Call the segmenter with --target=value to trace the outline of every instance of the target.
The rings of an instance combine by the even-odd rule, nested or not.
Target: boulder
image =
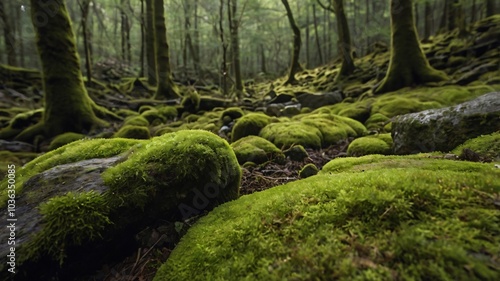
[[[495,132],[500,130],[500,92],[493,92],[481,96],[475,99],[455,106],[444,108],[427,110],[395,117],[392,125],[393,151],[396,154],[409,154],[422,152],[439,151],[447,152],[453,149],[467,140],[478,136]]]
[[[77,141],[50,152],[34,160],[16,171],[16,187],[15,210],[8,205],[8,185],[5,179],[0,185],[0,196],[1,220],[7,223],[7,218],[15,218],[15,267],[16,275],[4,274],[1,281],[13,276],[17,280],[49,280],[57,274],[59,280],[73,280],[75,276],[81,276],[109,262],[134,245],[134,235],[146,226],[159,220],[182,220],[209,210],[222,203],[237,198],[241,175],[241,171],[234,153],[226,141],[209,132],[185,130],[146,140],[112,139],[98,139]],[[0,248],[1,272],[7,272],[7,255],[12,251],[8,243],[1,243]],[[0,238],[6,242],[11,232],[1,231]],[[14,216],[7,217],[11,212]]]
[[[342,93],[338,91],[333,92],[317,93],[310,93],[306,92],[296,93],[296,99],[298,100],[302,107],[308,107],[312,109],[320,108],[320,107],[328,105],[332,105],[341,102],[343,99]]]

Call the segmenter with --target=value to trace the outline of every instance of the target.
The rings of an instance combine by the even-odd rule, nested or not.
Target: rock
[[[281,110],[286,107],[282,104],[278,104],[274,103],[276,104],[269,104],[266,108],[265,113],[270,116],[275,116],[277,117],[281,115]]]
[[[273,161],[277,163],[282,163],[285,158],[283,152],[279,149],[272,143],[260,137],[256,136],[246,136],[231,144],[239,163],[243,164],[247,162],[252,162],[256,164],[260,164],[269,161]]]
[[[314,93],[302,92],[295,94],[297,99],[302,106],[303,107],[308,107],[312,109],[315,109],[323,106],[336,104],[342,101],[343,97],[340,91],[333,92],[329,92],[313,94]]]
[[[293,161],[302,161],[309,156],[307,152],[302,145],[294,145],[289,149],[285,151],[284,152],[285,156],[289,158]]]
[[[319,170],[318,169],[314,164],[310,163],[306,165],[299,171],[299,177],[303,179],[304,178],[310,177],[315,175],[318,174]]]
[[[422,152],[439,151],[447,152],[453,149],[467,140],[478,136],[495,132],[500,130],[500,92],[495,92],[483,95],[473,100],[454,106],[445,108],[425,110],[421,112],[408,114],[395,117],[392,126],[392,135],[394,143],[393,150],[395,154],[409,154]]]
[[[296,115],[300,114],[301,112],[301,105],[299,104],[295,104],[297,105],[289,105],[285,106],[285,107],[281,112],[282,115],[290,117]]]
[[[16,280],[52,280],[57,273],[59,280],[69,280],[109,263],[113,252],[123,251],[133,245],[135,235],[151,223],[160,220],[174,221],[183,220],[237,197],[241,178],[241,171],[234,153],[226,141],[209,132],[185,130],[160,136],[150,140],[102,139],[77,141],[39,157],[18,170],[15,214],[16,222]],[[11,251],[6,242],[0,244],[0,270],[6,271],[7,254]],[[7,192],[2,192],[0,220],[7,222]],[[0,231],[0,240],[7,241],[10,232]],[[0,190],[7,191],[7,180],[0,183]]]
[[[289,102],[296,97],[292,94],[289,94],[284,93],[280,94],[271,99],[268,103],[271,104],[276,104]]]
[[[376,135],[372,135],[355,139],[354,141],[349,144],[347,151],[348,156],[355,156],[357,157],[372,154],[378,154],[387,155],[391,153],[392,140],[390,134],[378,134]]]
[[[11,141],[1,140],[0,138],[0,151],[22,152],[34,152],[36,148],[32,145],[28,143],[17,141]]]
[[[238,119],[232,129],[231,138],[231,142],[234,142],[246,136],[253,135],[259,135],[260,131],[270,123],[270,117],[266,115],[258,113],[250,113]]]

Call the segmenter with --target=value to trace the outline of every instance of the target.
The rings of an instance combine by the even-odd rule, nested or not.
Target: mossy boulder
[[[118,131],[113,135],[113,137],[118,138],[122,138],[141,139],[147,139],[151,138],[150,132],[148,128],[143,126],[129,125],[125,125]]]
[[[190,90],[185,93],[181,102],[181,106],[182,106],[185,112],[189,112],[193,113],[199,110],[200,106],[200,96],[196,90]]]
[[[362,156],[372,154],[379,154],[386,155],[391,154],[392,151],[391,148],[393,144],[391,136],[388,132],[387,134],[380,134],[367,136],[356,139],[350,143],[347,150],[347,154],[350,156]]]
[[[366,121],[364,125],[369,130],[377,130],[382,128],[389,122],[390,118],[380,113],[376,113],[372,115],[366,120]]]
[[[85,135],[80,134],[72,132],[68,132],[57,136],[52,140],[49,146],[49,150],[53,150],[58,148],[62,146],[81,139],[85,138]]]
[[[306,164],[299,172],[299,177],[302,179],[310,177],[316,175],[319,171],[315,164],[309,163],[310,164]]]
[[[439,108],[443,106],[435,101],[420,101],[419,99],[399,96],[392,96],[382,97],[378,99],[372,104],[372,108],[371,110],[372,114],[378,113],[384,115],[389,118],[399,115],[422,111],[428,109]]]
[[[492,133],[500,130],[500,92],[493,92],[456,106],[432,110],[428,110],[417,113],[402,115],[395,118],[392,124],[392,136],[394,141],[394,145],[393,149],[395,154],[406,154],[422,152],[437,151],[447,152],[453,149],[467,140],[478,136]]]
[[[343,98],[342,94],[339,92],[312,93],[304,92],[300,92],[295,94],[297,100],[298,100],[302,107],[307,107],[311,109],[316,109],[328,105],[332,105],[341,102]]]
[[[247,162],[252,162],[256,164],[260,164],[269,161],[273,161],[279,163],[283,162],[285,157],[282,151],[279,149],[272,143],[267,140],[257,136],[248,136],[243,138],[242,138],[231,144],[239,163],[243,164]]]
[[[485,158],[490,159],[497,161],[500,161],[500,132],[498,131],[488,135],[484,135],[468,140],[451,151],[457,155],[461,155],[464,149],[469,149],[473,151],[481,156]]]
[[[314,127],[310,126],[298,121],[293,121],[289,122],[275,123],[270,124],[263,129],[262,130],[259,135],[281,148],[288,148],[294,145],[301,145],[308,148],[320,149],[322,145],[322,134],[320,130]]]
[[[295,145],[284,151],[285,156],[289,158],[290,160],[295,161],[302,161],[309,156],[307,152],[303,146],[301,145]]]
[[[222,112],[221,119],[224,119],[226,116],[233,120],[237,119],[241,117],[245,114],[243,110],[241,108],[237,107],[231,107],[226,109]]]
[[[237,198],[241,176],[241,171],[234,153],[226,141],[211,133],[204,131],[180,131],[144,141],[120,139],[77,141],[41,156],[17,171],[18,184],[16,190],[16,227],[21,230],[16,237],[16,277],[23,280],[49,280],[56,275],[62,280],[72,280],[77,276],[110,262],[110,256],[116,251],[133,246],[133,236],[144,227],[158,220],[181,220],[211,209],[217,205]],[[0,219],[7,220],[7,180],[0,184],[3,208]],[[6,270],[6,256],[10,249],[5,242],[0,247],[2,272]],[[8,232],[2,231],[0,237],[3,241],[7,241]]]
[[[256,113],[250,113],[238,119],[234,126],[232,130],[231,137],[231,141],[234,142],[246,136],[253,135],[258,135],[263,128],[269,124],[271,120],[270,117],[264,114]]]
[[[493,198],[500,192],[500,171],[487,164],[425,158],[370,156],[359,158],[336,158],[334,162],[350,162],[351,170],[324,171],[316,176],[248,195],[218,207],[191,227],[156,274],[154,281],[173,280],[391,280],[496,280],[500,278],[496,258],[500,249],[500,212]],[[373,167],[364,167],[354,171],[355,161],[376,162]]]

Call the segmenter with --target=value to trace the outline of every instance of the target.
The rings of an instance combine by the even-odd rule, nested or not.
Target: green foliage
[[[125,125],[118,131],[112,136],[115,138],[121,138],[140,139],[149,139],[151,136],[148,128],[143,126],[131,125]]]
[[[341,172],[330,175],[326,173],[246,196],[220,206],[201,219],[191,228],[159,270],[154,280],[322,280],[332,277],[337,280],[391,280],[396,277],[403,280],[497,280],[500,276],[496,263],[500,245],[500,212],[493,202],[500,190],[500,172],[486,164],[412,157],[393,157],[373,156],[378,159],[387,159],[376,169],[362,168],[364,172],[350,173]],[[422,171],[420,162],[428,167]],[[355,158],[340,159],[335,160],[359,160]]]
[[[33,239],[25,246],[28,250],[28,255],[21,258],[24,260],[36,259],[40,253],[48,254],[62,265],[66,252],[62,250],[69,245],[81,245],[86,242],[91,241],[98,238],[102,238],[102,234],[106,227],[111,224],[109,217],[109,207],[102,195],[94,191],[78,193],[69,192],[62,196],[54,197],[39,205],[40,213],[43,217],[43,230],[37,233]]]
[[[72,142],[85,138],[85,135],[80,134],[71,132],[70,132],[59,135],[52,140],[49,146],[49,150],[53,150]]]
[[[247,136],[242,138],[231,144],[231,146],[235,153],[239,163],[243,164],[247,162],[253,162],[258,165],[267,161],[274,161],[279,163],[283,161],[285,157],[282,151],[279,149],[272,143],[267,140],[257,136]]]
[[[452,151],[455,154],[460,155],[465,148],[471,149],[473,151],[486,158],[500,160],[500,132],[496,132],[489,135],[485,135],[481,136],[471,139],[460,145]]]

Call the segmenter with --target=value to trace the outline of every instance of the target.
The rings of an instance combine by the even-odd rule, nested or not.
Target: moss
[[[141,114],[140,113],[141,112],[139,108],[139,113],[138,112],[128,109],[120,109],[115,112],[118,116],[119,116],[124,118],[133,116],[137,116]],[[143,111],[145,111],[144,109]]]
[[[191,227],[158,271],[154,281],[173,280],[319,280],[331,278],[338,280],[393,280],[395,275],[400,280],[498,280],[500,275],[495,265],[495,258],[500,249],[500,211],[491,200],[500,190],[498,183],[500,172],[486,164],[430,159],[425,160],[434,168],[422,171],[419,166],[403,164],[410,158],[399,157],[377,170],[364,169],[363,173],[346,173],[322,174],[246,196],[218,207]]]
[[[4,151],[0,151],[0,176],[2,179],[7,178],[6,176],[8,169],[8,165],[14,164],[18,169],[30,161],[37,157],[40,153],[28,152],[18,152]],[[3,200],[3,197],[0,199]],[[2,205],[0,202],[0,206]]]
[[[42,117],[43,111],[43,109],[37,109],[39,110],[35,110],[17,114],[9,123],[9,127],[13,129],[23,129],[39,122]]]
[[[231,146],[234,151],[239,163],[243,164],[247,162],[253,162],[256,164],[260,164],[269,161],[273,161],[278,163],[282,163],[285,157],[282,151],[279,149],[272,143],[260,137],[256,136],[247,136],[242,138],[231,144]]]
[[[303,179],[306,178],[316,175],[319,171],[317,167],[314,164],[310,163],[306,165],[299,171],[299,177]]]
[[[185,122],[190,123],[197,122],[201,117],[200,115],[192,114],[188,114],[190,115],[186,115],[183,119]]]
[[[119,131],[118,131],[112,136],[115,138],[122,138],[141,139],[148,139],[151,137],[149,129],[147,127],[131,125],[127,125],[122,127],[121,127]]]
[[[21,168],[16,170],[16,194],[21,195],[23,183],[33,176],[56,166],[96,158],[105,158],[115,156],[128,150],[133,146],[141,143],[142,141],[130,139],[85,139],[76,141],[52,151],[46,153],[38,157]],[[5,180],[0,183],[0,209],[5,206],[7,195],[6,191],[7,187],[7,182]]]
[[[374,113],[376,114],[372,114],[368,120],[365,123],[366,128],[370,130],[374,130],[382,128],[385,124],[387,122],[391,119],[380,113]]]
[[[78,193],[69,192],[62,196],[52,197],[47,201],[39,205],[40,213],[43,217],[44,225],[43,230],[37,233],[33,239],[24,246],[28,249],[27,257],[22,257],[23,260],[35,259],[41,253],[47,254],[55,258],[61,265],[66,257],[63,249],[70,245],[80,245],[85,242],[92,241],[98,238],[102,238],[102,233],[111,223],[109,216],[109,207],[102,195],[94,191]]]
[[[70,132],[59,135],[52,140],[49,146],[49,150],[53,150],[58,148],[62,146],[81,139],[85,138],[85,135],[80,134],[71,132]]]
[[[253,135],[259,135],[260,131],[266,126],[270,123],[270,118],[266,115],[258,113],[250,113],[240,118],[239,118],[233,127],[231,135],[231,141],[234,142],[246,136]]]
[[[467,148],[477,153],[483,157],[490,159],[500,160],[500,132],[496,132],[489,135],[484,135],[468,140],[464,143],[451,151],[458,156],[462,153],[463,149]]]
[[[172,106],[161,106],[157,108],[158,112],[165,118],[168,120],[172,120],[176,119],[178,115],[178,111],[176,107]]]
[[[221,119],[227,116],[231,118],[233,120],[237,119],[241,117],[245,114],[241,108],[237,107],[232,107],[225,109],[222,113]]]
[[[201,100],[200,96],[197,91],[193,90],[189,91],[187,91],[187,92],[184,96],[181,102],[181,106],[183,107],[185,111],[193,113],[197,111],[199,111],[198,110],[200,106],[200,100]]]
[[[146,111],[151,110],[155,110],[155,107],[150,105],[144,105],[140,106],[140,107],[138,111],[140,115],[141,114],[145,112]]]
[[[146,127],[150,125],[150,123],[144,116],[140,115],[138,116],[133,116],[126,118],[123,124],[124,126],[127,125],[143,126]]]
[[[350,144],[347,150],[347,154],[350,156],[361,156],[371,154],[381,154],[386,155],[391,153],[392,139],[390,134],[381,134],[379,135],[372,135],[356,139],[352,142]]]
[[[289,158],[290,160],[295,161],[302,161],[309,156],[307,152],[302,145],[295,145],[284,151],[285,156]]]
[[[147,110],[142,113],[141,113],[140,117],[141,116],[144,118],[151,124],[163,123],[166,122],[166,118],[156,109],[150,109],[152,110]]]
[[[174,132],[178,130],[177,128],[170,127],[166,126],[168,127],[163,127],[155,131],[154,135],[156,136],[160,136],[165,134]]]
[[[432,102],[422,102],[416,99],[409,98],[396,96],[387,96],[376,100],[373,104],[371,109],[372,114],[379,113],[384,115],[390,118],[399,115],[416,112],[422,111],[427,109],[438,108],[443,106],[439,103],[434,101]]]

